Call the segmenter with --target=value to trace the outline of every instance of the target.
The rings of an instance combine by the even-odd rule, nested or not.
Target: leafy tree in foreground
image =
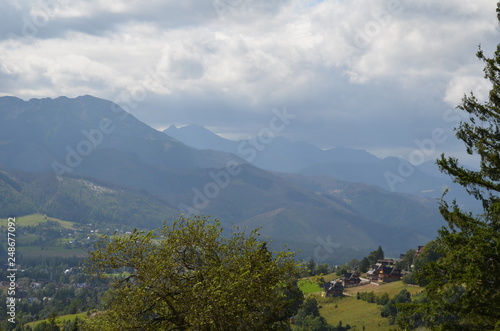
[[[87,270],[92,273],[102,273],[107,270],[125,267],[133,269],[131,275],[115,283],[105,312],[99,314],[90,322],[92,328],[103,330],[285,330],[290,328],[290,317],[294,315],[304,297],[297,285],[298,270],[291,252],[279,252],[274,254],[268,251],[266,243],[258,240],[259,232],[255,230],[248,234],[244,232],[235,232],[228,238],[223,238],[220,223],[196,216],[192,220],[182,217],[170,226],[164,226],[160,231],[161,237],[156,237],[153,232],[145,233],[135,231],[128,236],[107,237],[96,245],[95,250],[90,253]]]
[[[450,205],[442,200],[440,210],[449,227],[441,229],[437,241],[437,250],[442,257],[426,266],[422,272],[427,282],[426,289],[430,302],[424,306],[425,316],[429,325],[438,330],[492,330],[496,327],[500,329],[500,203],[499,195],[500,188],[500,43],[493,58],[486,58],[480,48],[477,55],[485,64],[484,75],[492,85],[487,102],[481,103],[472,93],[464,98],[458,108],[469,113],[469,121],[460,123],[456,130],[458,138],[464,141],[468,153],[478,155],[480,160],[480,170],[476,171],[467,169],[459,165],[458,160],[454,158],[447,158],[443,155],[437,162],[442,171],[452,176],[454,181],[464,186],[468,192],[483,203],[484,213],[478,216],[462,211],[455,201]],[[497,3],[497,14],[500,22],[500,3]]]

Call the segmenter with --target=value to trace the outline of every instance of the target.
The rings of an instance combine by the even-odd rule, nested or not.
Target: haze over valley
[[[102,222],[124,224],[152,229],[174,219],[179,213],[210,215],[219,219],[229,228],[233,225],[253,228],[262,227],[262,233],[269,236],[277,247],[287,244],[295,250],[301,249],[301,258],[315,258],[331,263],[342,263],[351,258],[360,256],[378,245],[383,245],[386,251],[395,255],[409,246],[422,245],[433,238],[438,228],[443,225],[434,197],[442,195],[442,187],[451,183],[424,169],[420,169],[397,185],[394,193],[387,188],[384,174],[396,170],[401,160],[394,158],[380,159],[365,151],[346,148],[323,150],[308,143],[293,143],[282,137],[267,137],[264,144],[257,145],[247,141],[231,141],[220,137],[201,127],[192,126],[160,132],[141,122],[112,102],[90,96],[82,96],[77,98],[33,99],[26,101],[13,97],[0,97],[0,162],[2,166],[2,217],[38,213],[82,223]],[[255,154],[238,153],[242,145]]]

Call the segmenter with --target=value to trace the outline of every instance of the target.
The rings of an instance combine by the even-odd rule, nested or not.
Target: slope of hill
[[[228,231],[232,225],[255,227],[262,226],[262,233],[269,236],[277,246],[288,243],[293,250],[301,249],[303,258],[314,257],[322,262],[341,263],[356,257],[361,257],[381,243],[386,251],[398,254],[410,247],[423,244],[429,239],[429,231],[414,227],[414,220],[402,222],[384,219],[394,215],[376,208],[377,203],[391,205],[391,194],[375,199],[376,191],[369,196],[373,201],[365,206],[362,195],[353,203],[346,202],[345,197],[329,194],[248,164],[241,157],[221,151],[198,150],[151,128],[140,122],[111,102],[89,96],[76,98],[34,99],[26,102],[16,98],[0,98],[0,164],[7,168],[46,173],[40,174],[5,171],[0,188],[12,202],[15,213],[20,212],[19,205],[23,205],[27,213],[38,212],[73,221],[91,220],[131,224],[143,227],[159,226],[160,219],[170,219],[180,212],[187,213],[194,212],[219,218]],[[299,148],[315,153],[336,155],[334,150],[325,153],[312,145],[302,144],[291,145],[283,138],[275,138],[277,155],[289,155],[284,163],[300,158],[289,151]],[[348,153],[351,159],[374,162],[378,159],[363,152],[338,149],[338,153]],[[420,213],[417,204],[413,208],[415,219],[432,217],[425,211]],[[268,148],[269,155],[274,155],[273,149]]]
[[[164,220],[172,219],[178,216],[177,210],[171,207],[165,202],[144,191],[126,189],[117,185],[82,178],[68,177],[56,177],[53,173],[43,174],[29,173],[4,169],[0,169],[0,188],[13,186],[17,188],[15,199],[8,199],[12,196],[10,190],[0,190],[0,217],[21,216],[36,212],[75,222],[83,223],[104,222],[109,223],[131,225],[143,228],[151,228],[161,226]]]
[[[319,193],[329,197],[340,199],[358,212],[376,223],[397,228],[405,228],[410,231],[416,236],[425,236],[430,240],[439,228],[445,224],[438,210],[438,205],[437,201],[423,197],[401,193],[392,193],[375,186],[359,183],[351,183],[337,180],[327,176],[310,176],[287,174],[282,174],[282,176],[308,189]]]
[[[21,184],[12,178],[4,172],[0,171],[0,217],[10,217],[18,215],[26,215],[35,212],[36,207],[23,193],[23,188]]]
[[[223,138],[215,134],[209,130],[201,126],[195,125],[190,125],[178,128],[174,124],[162,132],[190,146],[200,149],[207,149],[218,150],[233,153],[237,153],[238,142]]]
[[[368,293],[373,292],[378,297],[387,294],[392,300],[403,288],[413,295],[421,292],[424,289],[417,286],[404,285],[401,281],[384,284],[378,286],[374,285],[369,285],[347,288],[345,292],[350,294],[343,297],[329,298],[321,297],[318,293],[314,293],[320,306],[320,314],[326,319],[328,323],[335,326],[342,322],[343,326],[349,324],[353,330],[360,330],[383,331],[395,329],[395,326],[389,323],[389,319],[381,316],[381,310],[383,306],[356,299],[356,293]],[[420,328],[421,331],[427,330]]]

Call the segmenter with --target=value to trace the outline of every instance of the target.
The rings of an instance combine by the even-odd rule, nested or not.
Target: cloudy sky
[[[226,137],[239,138],[254,136],[269,125],[275,108],[296,115],[281,134],[295,141],[307,141],[324,148],[342,146],[366,149],[380,156],[394,155],[407,158],[415,150],[424,148],[419,142],[433,140],[433,132],[444,130],[428,157],[433,159],[443,150],[453,154],[463,149],[453,136],[452,129],[459,118],[454,109],[464,94],[472,91],[483,98],[489,89],[482,72],[483,65],[475,56],[479,43],[489,56],[500,39],[493,0],[457,0],[242,0],[82,0],[3,0],[0,4],[0,95],[12,95],[25,99],[45,97],[91,95],[115,101],[138,118],[157,129],[199,123]]]

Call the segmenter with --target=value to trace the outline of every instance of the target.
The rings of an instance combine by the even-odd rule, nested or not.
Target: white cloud
[[[490,52],[498,38],[494,3],[488,0],[476,0],[468,2],[419,0],[283,1],[245,0],[179,1],[139,1],[91,0],[87,1],[46,0],[42,2],[12,1],[1,5],[0,25],[6,32],[0,39],[0,93],[28,98],[32,97],[91,94],[113,100],[129,95],[140,89],[149,90],[149,99],[142,102],[140,118],[155,126],[164,126],[168,122],[195,123],[215,127],[234,128],[234,133],[225,128],[226,135],[251,134],[273,107],[287,106],[303,116],[286,134],[297,139],[307,139],[325,147],[352,143],[356,147],[378,143],[384,145],[372,147],[382,150],[411,148],[413,140],[436,126],[446,108],[457,104],[463,94],[471,90],[483,95],[485,90],[480,64],[474,56],[478,43]],[[373,132],[384,132],[384,137],[372,140]],[[49,19],[40,25],[44,12]],[[53,5],[44,9],[40,3],[48,3]]]
[[[449,83],[444,98],[444,100],[450,104],[450,106],[455,106],[459,104],[464,96],[464,95],[468,95],[472,92],[481,102],[487,99],[489,91],[491,88],[491,84],[481,76],[467,76],[460,75],[452,78]]]

